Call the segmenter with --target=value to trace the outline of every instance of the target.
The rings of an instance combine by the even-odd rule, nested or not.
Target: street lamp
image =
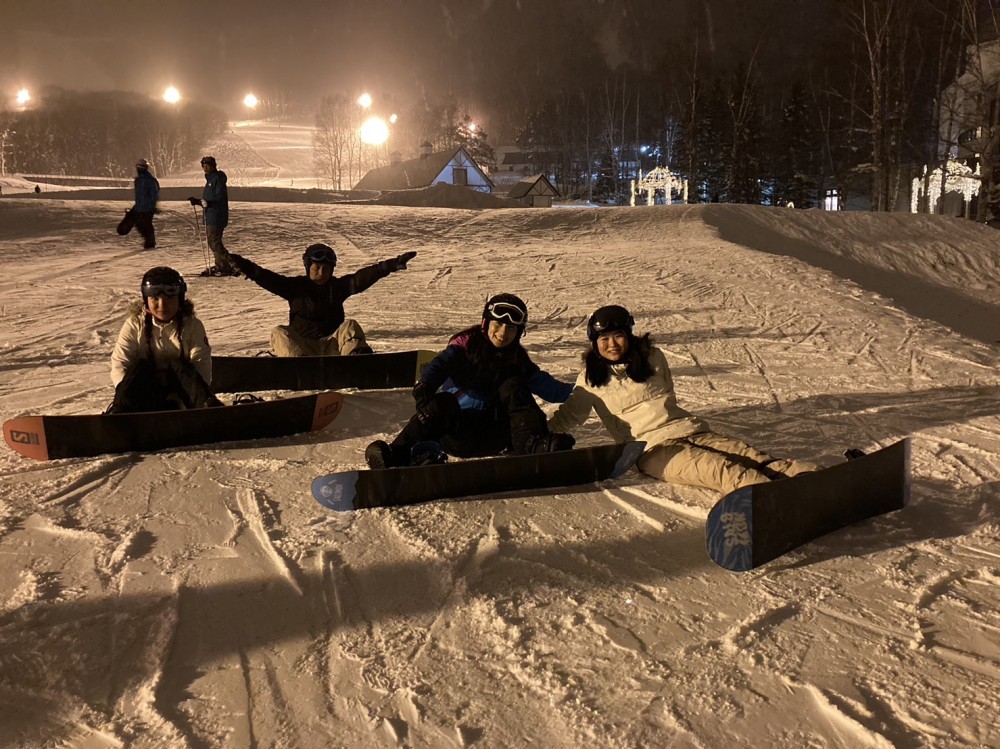
[[[378,117],[373,116],[365,120],[362,124],[359,130],[359,135],[362,142],[372,146],[377,146],[385,143],[388,137],[388,126],[385,121]]]
[[[163,100],[171,104],[175,104],[181,100],[181,96],[178,90],[173,86],[168,86],[163,95]]]
[[[27,89],[23,88],[17,92],[16,97],[16,102],[20,109],[26,109],[28,102],[32,99]]]
[[[373,100],[370,94],[366,93],[361,94],[357,100],[357,102],[362,108],[367,109],[371,107]]]
[[[252,110],[256,107],[259,102],[258,98],[252,93],[247,93],[243,100],[244,105],[250,110]]]

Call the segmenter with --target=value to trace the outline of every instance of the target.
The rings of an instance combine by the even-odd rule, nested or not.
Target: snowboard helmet
[[[599,336],[610,331],[623,331],[631,338],[634,324],[634,319],[627,309],[618,305],[608,305],[600,308],[593,313],[587,322],[587,337],[596,348],[596,341]]]
[[[155,296],[161,294],[165,294],[169,296],[178,296],[182,304],[184,300],[187,288],[186,282],[180,273],[171,267],[159,266],[150,269],[143,275],[140,288],[144,304],[149,296]]]
[[[302,257],[306,273],[308,274],[311,264],[316,263],[327,263],[334,267],[336,266],[337,258],[334,249],[328,245],[321,243],[316,243],[307,247]]]
[[[518,332],[515,340],[519,340],[523,334],[528,320],[528,311],[525,302],[515,295],[507,293],[502,293],[490,297],[484,306],[482,317],[482,329],[485,334],[491,320],[506,324],[517,326]]]
[[[142,158],[137,161],[135,165],[138,170],[145,171],[149,169],[149,163],[146,159]]]
[[[201,160],[201,165],[207,164],[213,167],[216,167],[216,160],[214,156],[208,155],[204,155]]]

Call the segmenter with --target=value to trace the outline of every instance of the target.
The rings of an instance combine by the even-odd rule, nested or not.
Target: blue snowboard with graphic
[[[707,549],[713,561],[730,571],[747,571],[760,566],[802,545],[852,523],[903,508],[908,503],[910,491],[909,468],[909,440],[905,439],[878,451],[817,472],[740,488],[721,499],[709,512],[706,530]]]
[[[403,506],[440,499],[469,497],[500,492],[541,489],[590,483],[619,477],[630,469],[642,453],[645,442],[629,442],[574,449],[557,452],[463,460],[444,463],[396,468],[341,472],[318,477],[312,483],[312,496],[323,506],[336,511],[346,511],[366,508]]]

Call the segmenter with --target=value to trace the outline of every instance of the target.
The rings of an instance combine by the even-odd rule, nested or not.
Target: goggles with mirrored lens
[[[148,283],[143,285],[143,294],[148,297],[165,296],[179,296],[181,292],[181,286],[178,284],[170,284]]]
[[[491,318],[499,322],[520,326],[524,325],[526,321],[526,314],[522,309],[515,305],[505,302],[499,302],[488,305],[487,309]]]

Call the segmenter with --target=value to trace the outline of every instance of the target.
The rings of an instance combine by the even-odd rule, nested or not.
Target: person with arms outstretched
[[[627,309],[617,304],[598,308],[589,319],[586,332],[591,345],[584,357],[584,368],[577,379],[573,392],[548,420],[549,430],[570,431],[585,422],[594,410],[615,442],[644,441],[647,447],[636,464],[640,471],[663,481],[713,489],[725,494],[744,486],[818,470],[815,464],[776,458],[741,441],[713,433],[706,423],[678,406],[671,374],[665,354],[653,345],[649,332],[639,337],[633,334],[634,319]]]
[[[426,366],[413,390],[417,412],[391,443],[377,439],[366,448],[365,459],[370,468],[380,469],[443,461],[447,454],[463,457],[498,455],[502,453],[527,454],[571,449],[575,441],[570,435],[549,432],[545,415],[535,400],[536,395],[549,402],[562,403],[570,394],[572,386],[557,380],[534,364],[520,342],[528,321],[528,307],[518,296],[506,293],[490,297],[484,306],[480,323],[455,334],[443,352]],[[423,443],[438,443],[442,449],[414,453],[413,448]]]
[[[289,306],[289,324],[275,327],[271,335],[271,348],[275,355],[287,357],[308,356],[329,356],[373,353],[357,320],[346,318],[343,304],[348,297],[361,293],[383,278],[394,272],[405,270],[408,262],[417,254],[412,251],[362,268],[352,273],[338,277],[333,275],[337,260],[335,251],[328,244],[316,243],[307,247],[302,257],[306,274],[297,276],[285,276],[266,269],[237,254],[229,254],[228,259],[237,270],[266,290],[286,300]]]

